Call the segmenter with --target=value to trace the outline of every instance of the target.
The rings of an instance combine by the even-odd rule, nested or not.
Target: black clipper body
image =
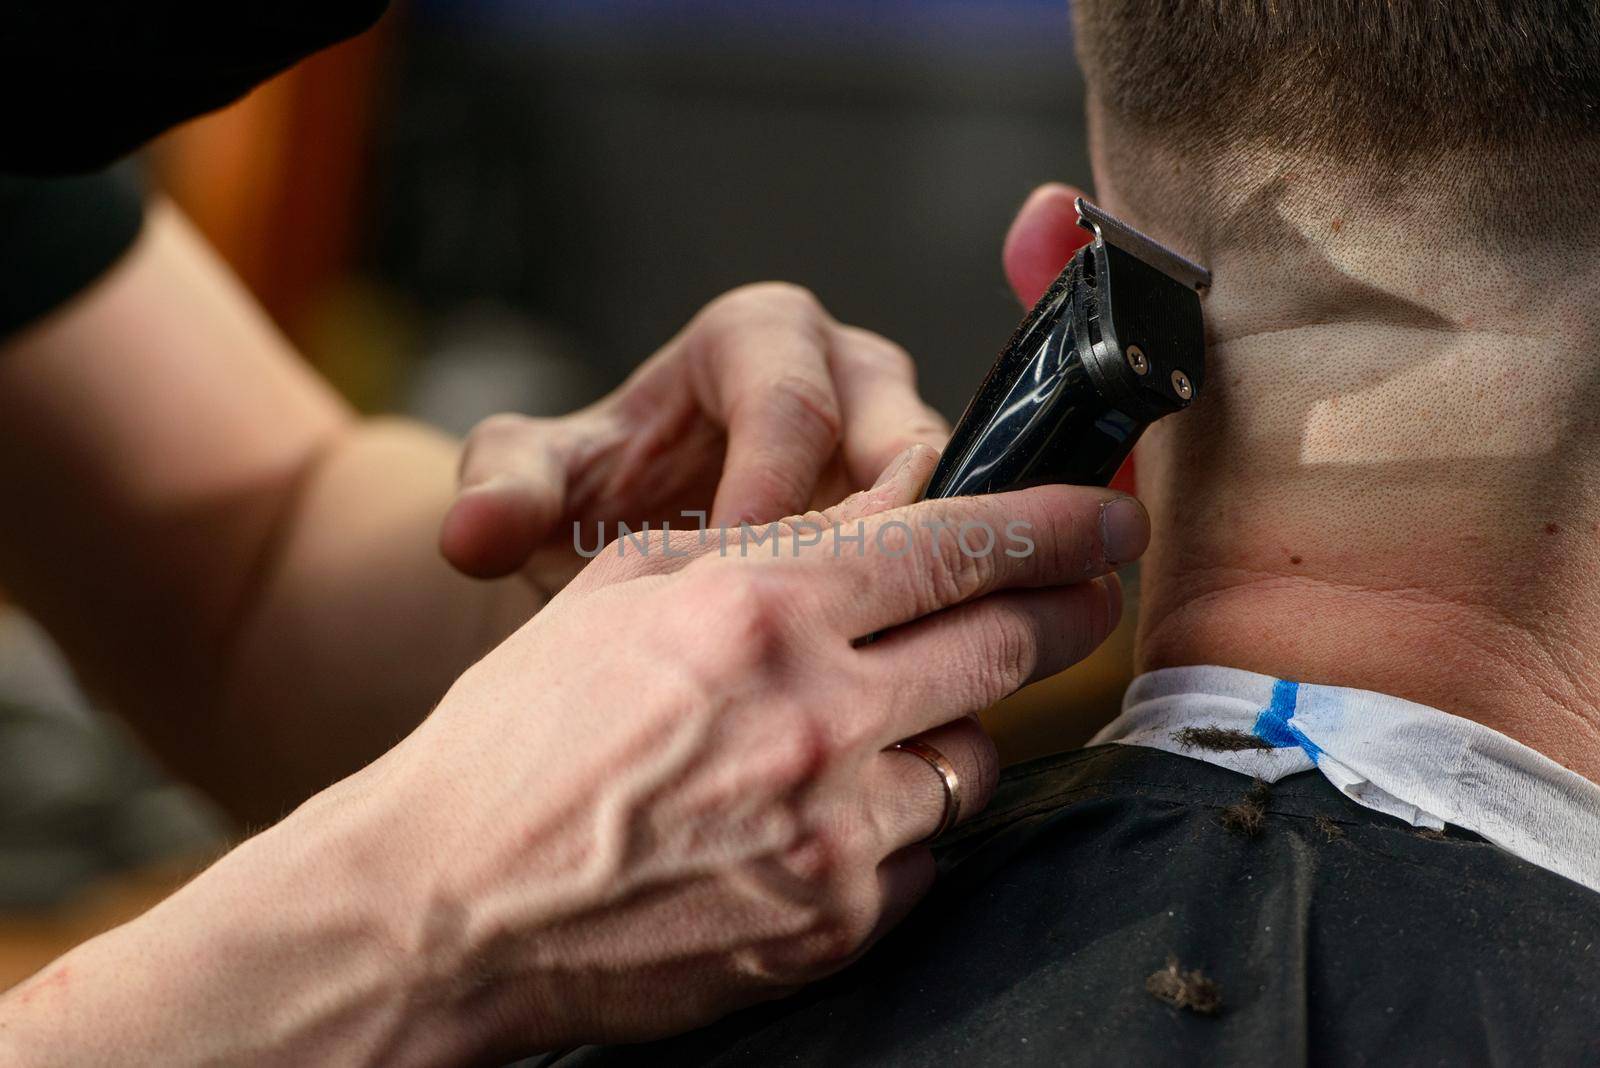
[[[962,417],[926,491],[927,499],[993,493],[1051,483],[1108,485],[1148,424],[1188,407],[1198,396],[1204,381],[1204,335],[1199,293],[1210,285],[1209,272],[1079,199],[1079,223],[1094,233],[1093,241],[1077,253],[1011,338]]]

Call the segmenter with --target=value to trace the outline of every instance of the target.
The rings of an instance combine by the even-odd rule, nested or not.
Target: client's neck
[[[1273,239],[1229,242],[1213,233],[1198,241],[1217,278],[1206,304],[1209,334],[1207,382],[1200,404],[1152,429],[1139,452],[1139,481],[1157,528],[1144,568],[1139,655],[1141,669],[1211,662],[1303,681],[1377,690],[1444,709],[1500,730],[1600,782],[1600,311],[1599,255],[1556,262],[1540,253],[1548,234],[1530,233],[1520,250],[1503,236],[1477,244],[1469,229],[1426,241],[1415,224],[1398,227],[1350,202],[1321,218],[1301,204]]]

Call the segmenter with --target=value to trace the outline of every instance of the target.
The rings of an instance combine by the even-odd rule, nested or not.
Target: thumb
[[[554,421],[515,416],[495,416],[479,425],[468,438],[461,461],[458,495],[444,517],[439,542],[441,553],[450,564],[468,576],[496,579],[519,570],[540,545],[551,537],[565,507],[567,475],[566,450],[558,448],[559,434]]]

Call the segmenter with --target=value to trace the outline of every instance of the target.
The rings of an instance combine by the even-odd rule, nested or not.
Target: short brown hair
[[[1175,139],[1184,148],[1246,139],[1340,155],[1551,145],[1600,135],[1600,5],[1590,0],[1077,0],[1078,48],[1091,90],[1109,114]]]

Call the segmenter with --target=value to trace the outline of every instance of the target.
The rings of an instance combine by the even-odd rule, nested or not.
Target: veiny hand
[[[776,541],[720,549],[719,531],[673,533],[674,557],[656,535],[646,556],[633,545],[608,548],[536,618],[459,680],[430,719],[387,756],[269,833],[331,819],[406,923],[399,942],[424,952],[405,972],[430,981],[408,999],[418,1029],[438,1035],[468,1019],[486,1057],[579,1042],[638,1040],[703,1024],[740,1005],[786,992],[850,962],[928,889],[935,871],[925,838],[945,808],[943,782],[923,760],[885,747],[918,735],[948,756],[964,782],[964,816],[982,809],[996,783],[996,753],[972,714],[1028,682],[1064,669],[1101,643],[1120,616],[1120,589],[1110,569],[1141,554],[1149,531],[1138,502],[1104,490],[1062,487],[913,504],[937,459],[925,446],[905,454],[876,486],[809,520],[867,536],[863,552],[790,519]],[[955,541],[960,523],[982,523],[999,534],[994,552],[970,557]],[[1004,533],[1023,522],[1031,554]]]
[[[707,306],[680,335],[638,369],[619,389],[585,410],[554,420],[502,414],[486,420],[469,436],[461,467],[461,494],[443,523],[440,546],[447,559],[466,574],[495,578],[521,569],[547,592],[559,589],[585,562],[573,549],[573,523],[596,545],[595,523],[627,522],[631,528],[694,525],[682,512],[703,511],[713,526],[735,526],[743,519],[765,522],[833,502],[870,484],[891,458],[914,443],[943,447],[949,427],[916,393],[914,366],[904,350],[873,333],[836,323],[809,292],[791,285],[768,283],[737,289]]]
[[[0,1062],[34,1065],[497,1064],[525,1051],[648,1038],[692,1027],[845,966],[910,908],[934,878],[925,844],[946,810],[942,777],[919,758],[885,747],[914,736],[944,752],[961,776],[965,816],[982,809],[996,782],[996,753],[971,714],[1027,682],[1066,667],[1101,642],[1119,616],[1120,592],[1110,569],[1143,551],[1149,524],[1138,503],[1106,491],[1064,487],[914,503],[936,459],[920,446],[892,466],[880,484],[755,545],[677,532],[669,557],[663,539],[603,554],[522,629],[459,679],[432,716],[390,752],[244,843],[150,912],[79,947],[0,998]],[[995,530],[995,550],[968,555],[958,540],[964,522]],[[984,546],[983,527],[967,527],[968,550]]]

